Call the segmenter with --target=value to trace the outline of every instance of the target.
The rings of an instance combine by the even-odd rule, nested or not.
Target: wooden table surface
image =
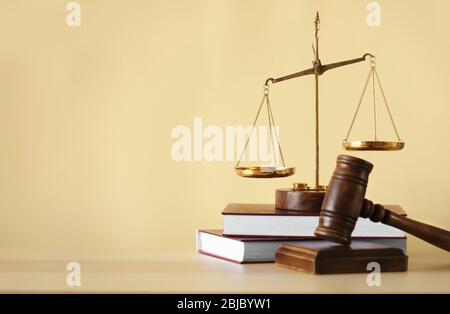
[[[254,264],[240,265],[201,255],[193,251],[179,252],[153,252],[134,250],[110,251],[106,250],[84,251],[52,251],[0,248],[0,292],[169,292],[204,292],[208,293],[225,292],[308,293],[320,292],[365,293],[398,292],[396,293],[423,292],[450,293],[450,254],[409,237],[409,271],[404,273],[381,273],[381,287],[369,287],[366,282],[367,274],[329,275],[311,275],[277,267],[273,264]],[[67,273],[66,264],[73,261],[79,262],[81,267],[81,287],[69,287],[66,282]]]

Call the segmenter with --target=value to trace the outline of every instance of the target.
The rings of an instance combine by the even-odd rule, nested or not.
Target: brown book
[[[374,262],[379,266],[381,272],[392,272],[407,271],[408,257],[401,249],[372,243],[358,242],[354,241],[350,246],[339,245],[328,241],[317,241],[300,245],[282,244],[275,254],[275,261],[277,265],[299,271],[316,274],[364,273],[371,271],[370,264]]]
[[[276,237],[272,236],[268,237],[254,237],[224,236],[221,230],[198,230],[196,235],[197,241],[197,251],[202,254],[208,255],[230,261],[241,263],[274,262],[275,258],[275,252],[283,242],[296,245],[305,245],[312,242],[324,242],[316,237]],[[359,242],[363,241],[382,245],[396,247],[406,252],[407,240],[405,237],[400,239],[394,238],[352,238],[354,242]]]
[[[224,234],[232,236],[273,236],[312,237],[319,221],[319,212],[307,213],[297,211],[279,210],[272,204],[249,204],[233,203],[227,205],[222,212],[224,229]],[[406,233],[387,225],[372,222],[369,219],[359,218],[352,235],[356,237],[377,237],[404,238]],[[388,209],[400,215],[406,215],[405,211],[398,205],[383,205]]]
[[[273,215],[282,216],[318,216],[321,212],[304,212],[296,211],[282,210],[276,209],[274,204],[263,203],[259,204],[255,203],[230,203],[222,210],[222,215],[264,215],[275,216]],[[397,205],[382,205],[387,209],[397,214],[406,216],[406,213],[401,206]]]

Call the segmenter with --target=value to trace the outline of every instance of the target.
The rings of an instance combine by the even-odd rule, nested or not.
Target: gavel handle
[[[424,223],[419,222],[397,214],[390,211],[386,210],[382,223],[389,225],[402,230],[438,247],[447,251],[450,251],[450,232]]]
[[[402,230],[419,238],[429,243],[447,251],[450,251],[450,232],[430,225],[413,220],[401,215],[399,215],[385,208],[381,205],[377,204],[374,205],[371,201],[365,199],[360,216],[364,218],[368,218],[375,222],[380,222]]]

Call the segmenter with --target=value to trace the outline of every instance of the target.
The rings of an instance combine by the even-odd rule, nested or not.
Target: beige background
[[[233,174],[233,162],[174,162],[171,158],[171,129],[177,125],[193,126],[193,117],[202,117],[205,125],[246,125],[251,122],[261,95],[261,86],[266,77],[283,75],[311,66],[312,19],[316,10],[321,12],[321,57],[323,64],[358,57],[368,51],[377,55],[378,70],[401,135],[406,141],[406,148],[401,152],[356,154],[375,163],[367,197],[380,202],[401,204],[411,217],[450,229],[448,210],[450,195],[448,79],[450,67],[449,1],[379,1],[382,8],[382,27],[370,28],[366,23],[368,1],[195,1],[131,1],[81,0],[82,28],[68,28],[66,22],[65,1],[33,1],[1,0],[0,7],[0,246],[4,248],[63,248],[164,249],[194,249],[194,229],[221,227],[220,211],[229,202],[273,202],[275,187],[289,187],[292,182],[313,182],[313,79],[305,78],[276,85],[270,88],[274,113],[281,130],[282,143],[289,163],[297,167],[297,174],[291,178],[263,181],[242,179]],[[343,153],[341,146],[369,67],[363,63],[327,73],[321,80],[321,102],[322,182],[326,183],[334,166],[336,154]],[[361,124],[371,122],[368,109],[360,114]],[[386,137],[392,136],[392,129],[385,129]],[[369,126],[359,128],[364,133]]]

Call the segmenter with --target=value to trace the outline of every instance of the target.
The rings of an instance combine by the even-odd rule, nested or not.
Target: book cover
[[[273,204],[247,204],[233,203],[226,206],[222,212],[223,218],[224,234],[238,236],[288,236],[295,237],[314,236],[314,232],[319,222],[319,212],[305,212],[282,210],[276,209]],[[360,218],[357,222],[352,236],[359,237],[394,237],[401,238],[405,236],[405,232],[390,226],[379,223],[374,223],[368,219]],[[394,212],[400,215],[406,215],[406,213],[399,205],[386,205],[385,207]]]
[[[211,256],[238,263],[252,263],[273,262],[275,259],[275,252],[282,243],[286,243],[296,245],[307,245],[313,243],[325,242],[317,237],[279,237],[275,236],[257,237],[227,236],[223,234],[223,230],[217,229],[212,230],[197,230],[196,234],[197,246],[197,251],[202,254]],[[357,238],[352,238],[354,243],[365,242],[395,247],[407,252],[407,241],[406,237],[400,238],[368,238],[361,237]]]

